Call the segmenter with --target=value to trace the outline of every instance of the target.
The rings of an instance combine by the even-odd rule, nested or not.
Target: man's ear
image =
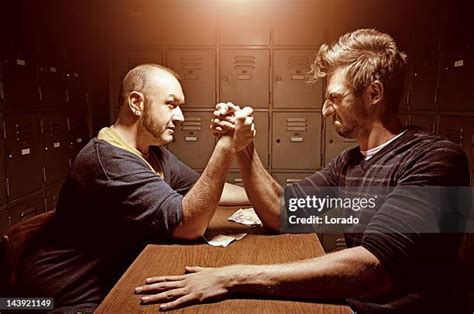
[[[367,91],[367,95],[371,103],[376,104],[380,103],[383,99],[384,95],[384,88],[383,84],[379,80],[375,80],[368,86]]]
[[[137,116],[141,116],[144,107],[145,97],[143,93],[135,91],[130,92],[128,98],[128,103],[129,107],[133,114]]]

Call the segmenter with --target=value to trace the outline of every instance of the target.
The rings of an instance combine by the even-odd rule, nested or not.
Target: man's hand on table
[[[157,303],[162,303],[159,310],[169,310],[200,302],[214,300],[223,298],[231,293],[230,288],[232,287],[234,279],[239,271],[241,265],[232,265],[219,268],[189,267],[185,267],[186,274],[182,275],[155,277],[145,279],[146,285],[135,289],[135,294],[149,294],[141,298],[142,304]]]

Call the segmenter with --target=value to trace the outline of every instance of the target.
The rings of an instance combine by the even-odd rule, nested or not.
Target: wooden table
[[[314,257],[325,254],[316,234],[303,234],[265,235],[262,228],[253,228],[230,222],[226,219],[237,209],[233,207],[219,207],[205,236],[209,237],[217,233],[237,233],[246,232],[251,233],[239,241],[233,242],[227,248],[213,247],[205,243],[189,244],[159,245],[148,245],[124,274],[97,309],[96,313],[129,313],[142,312],[157,313],[159,304],[140,305],[140,296],[134,294],[134,288],[143,284],[146,277],[154,276],[182,274],[185,266],[200,266],[215,267],[238,263],[243,264],[267,264],[292,261]],[[344,313],[350,314],[351,310],[348,306],[301,301],[261,299],[254,297],[234,296],[230,299],[213,303],[191,305],[171,312],[182,313]]]

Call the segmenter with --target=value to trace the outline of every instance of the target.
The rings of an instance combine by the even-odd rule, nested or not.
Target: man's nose
[[[327,100],[324,103],[322,110],[323,116],[327,118],[327,117],[331,116],[334,112],[335,111],[333,106],[331,102]]]
[[[183,113],[180,107],[178,105],[177,107],[173,109],[172,116],[172,120],[175,121],[179,121],[181,122],[185,120],[184,117]]]

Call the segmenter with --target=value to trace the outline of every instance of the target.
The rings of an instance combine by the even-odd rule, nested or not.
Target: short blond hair
[[[406,54],[398,50],[397,46],[393,38],[387,34],[378,31],[374,29],[360,29],[353,32],[345,34],[336,41],[330,45],[324,44],[320,47],[310,73],[310,80],[315,81],[326,76],[335,70],[341,68],[346,69],[346,79],[351,84],[355,94],[360,96],[373,81],[378,80],[384,85],[384,93],[387,111],[396,113],[404,90],[404,77],[407,60]]]

